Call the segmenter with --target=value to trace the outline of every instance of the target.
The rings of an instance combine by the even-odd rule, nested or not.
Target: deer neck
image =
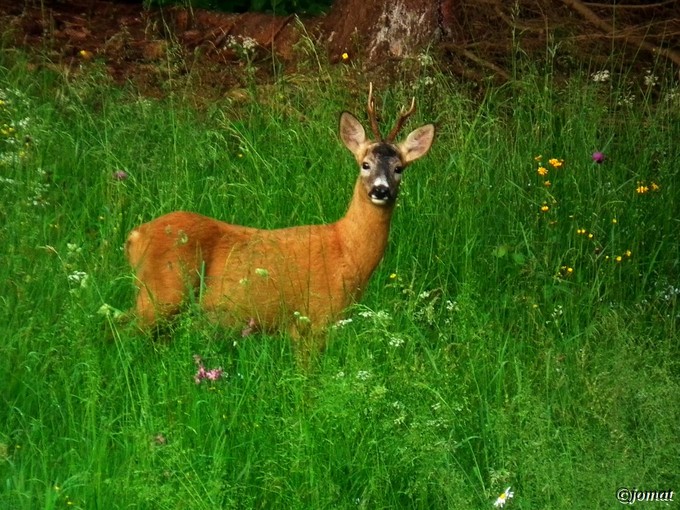
[[[394,204],[379,206],[372,203],[360,179],[358,179],[355,186],[353,196],[345,216],[338,223],[338,229],[348,256],[353,262],[360,279],[367,281],[382,258],[387,245],[391,218]]]

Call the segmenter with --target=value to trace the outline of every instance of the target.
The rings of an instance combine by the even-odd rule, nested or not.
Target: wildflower
[[[334,326],[336,328],[341,328],[353,322],[353,319],[351,318],[347,318],[345,319],[341,319],[336,322]]]
[[[545,176],[548,174],[548,170],[544,167],[543,166],[539,166],[537,172],[540,176]]]
[[[615,262],[621,262],[623,259],[623,257],[619,255],[620,256],[616,256],[615,260],[617,261]]]
[[[638,187],[636,188],[636,192],[639,194],[644,194],[648,192],[649,191],[649,187],[648,187],[643,184],[639,183]]]
[[[425,53],[420,53],[422,54],[418,55],[417,59],[420,65],[424,67],[431,66],[433,63],[433,59],[429,54]]]
[[[652,87],[658,84],[659,78],[655,75],[654,75],[648,70],[644,78],[644,82],[645,86],[650,87]]]
[[[652,182],[651,181],[650,186],[651,191],[658,191],[660,188],[660,186],[654,182]]]
[[[630,258],[632,255],[632,251],[630,250],[626,250],[625,252],[625,256],[628,258]]]
[[[119,181],[123,181],[128,179],[128,174],[123,170],[118,170],[113,173],[113,179]]]
[[[601,83],[608,81],[610,77],[610,73],[609,70],[603,70],[593,73],[591,76],[591,78],[594,82]]]
[[[550,209],[550,207],[546,204],[544,202],[540,208],[541,212],[548,212]]]
[[[80,50],[78,53],[79,56],[83,59],[87,61],[91,60],[93,56],[92,52],[91,52],[87,50]]]
[[[217,369],[208,370],[206,373],[206,377],[208,380],[215,381],[222,377],[223,372],[223,368],[215,368]]]
[[[579,235],[585,235],[587,233],[586,229],[585,229],[580,228],[576,230],[576,233]]]
[[[392,337],[389,342],[389,346],[397,348],[400,347],[404,344],[404,340],[402,338],[398,337]]]
[[[538,155],[534,157],[534,160],[538,162],[541,161],[542,157],[542,155]]]
[[[364,381],[370,378],[371,376],[370,372],[363,370],[357,372],[356,377],[359,380]]]
[[[198,355],[193,356],[194,361],[197,366],[197,371],[194,377],[194,383],[199,384],[205,379],[212,381],[215,381],[221,378],[224,372],[224,371],[221,367],[209,370],[206,370],[202,362],[202,358]]]
[[[494,503],[494,507],[502,507],[506,504],[508,500],[514,497],[514,493],[510,491],[511,487],[508,487],[503,493],[499,495],[499,496]]]
[[[547,181],[544,181],[543,185],[546,187],[550,187],[552,184],[550,180],[545,180]]]
[[[347,52],[343,52],[341,56],[343,61],[347,61],[349,58],[349,54]]]
[[[612,218],[611,222],[613,223],[611,224],[617,224],[618,222],[617,218]]]
[[[310,323],[311,321],[309,318],[309,317],[302,315],[299,311],[295,311],[293,314],[293,315],[299,322],[306,323]]]
[[[587,238],[592,240],[594,238],[594,234],[592,233],[588,233]]]
[[[599,152],[594,152],[592,155],[592,159],[595,163],[600,164],[604,163],[605,157],[604,153],[597,151]]]
[[[555,168],[558,168],[562,166],[563,164],[563,160],[560,160],[555,158],[551,158],[549,161],[549,164]]]
[[[397,278],[397,274],[395,273],[391,273],[389,277],[389,278],[393,280]]]
[[[80,284],[81,287],[87,287],[87,281],[88,277],[87,273],[80,271],[75,271],[67,276],[68,281],[75,284]]]

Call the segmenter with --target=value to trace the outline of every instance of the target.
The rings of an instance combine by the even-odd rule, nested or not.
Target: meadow
[[[406,170],[386,253],[363,299],[329,333],[329,347],[308,369],[298,365],[289,338],[228,331],[211,324],[191,302],[162,338],[153,339],[119,317],[134,301],[134,280],[121,249],[129,229],[172,210],[191,210],[234,223],[265,228],[334,221],[344,213],[357,173],[356,163],[337,138],[338,113],[349,109],[365,120],[365,85],[351,66],[322,67],[306,75],[280,76],[272,85],[246,87],[246,100],[201,100],[195,84],[174,84],[160,100],[111,83],[96,61],[71,74],[32,66],[21,52],[3,50],[0,65],[0,508],[15,510],[56,509],[364,509],[491,509],[508,486],[514,494],[504,506],[518,509],[617,508],[617,490],[680,490],[680,349],[678,339],[680,280],[680,88],[674,83],[621,71],[582,70],[559,81],[547,65],[518,67],[516,81],[478,93],[443,74],[429,57],[415,63],[418,73],[379,90],[386,125],[414,93],[420,108],[406,129],[434,120],[439,129],[432,153]],[[224,369],[218,380],[197,379],[197,355],[207,369]],[[649,509],[678,506],[675,502],[634,503]]]

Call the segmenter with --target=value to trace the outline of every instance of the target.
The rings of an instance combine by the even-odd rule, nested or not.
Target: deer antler
[[[367,110],[372,131],[377,141],[382,141],[382,136],[379,129],[378,122],[376,117],[375,106],[375,102],[373,98],[373,87],[372,82],[369,82],[369,92],[368,97]]]
[[[390,143],[394,141],[395,138],[401,129],[405,121],[414,113],[415,109],[415,97],[413,97],[410,108],[406,110],[402,107],[399,117],[394,127],[385,139],[385,141]]]

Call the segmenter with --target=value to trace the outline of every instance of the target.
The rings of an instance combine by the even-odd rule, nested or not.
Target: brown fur
[[[229,224],[190,212],[172,212],[142,225],[131,232],[126,243],[126,254],[137,275],[138,293],[136,307],[138,318],[144,326],[151,326],[160,318],[175,314],[191,293],[198,293],[202,282],[201,306],[220,322],[230,326],[245,326],[254,321],[258,328],[267,331],[287,331],[295,337],[316,337],[330,324],[339,319],[346,308],[361,297],[371,275],[381,259],[386,248],[394,200],[376,206],[370,198],[374,174],[364,170],[357,180],[347,214],[337,222],[324,225],[300,226],[274,230],[263,230]],[[380,161],[376,161],[375,150],[380,143],[368,141],[359,122],[351,114],[343,113],[341,120],[341,138],[360,164],[368,160],[375,173]],[[380,168],[402,168],[428,151],[434,135],[434,126],[428,125],[414,131],[400,146],[389,144],[397,155]],[[397,170],[393,191],[395,199],[402,170]]]

